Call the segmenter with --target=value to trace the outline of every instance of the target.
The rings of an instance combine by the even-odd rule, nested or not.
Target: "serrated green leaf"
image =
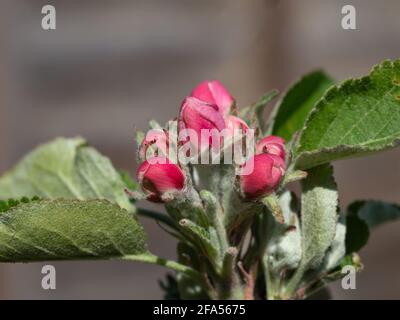
[[[387,61],[373,68],[369,76],[358,79],[349,80],[329,90],[315,107],[306,121],[305,127],[302,132],[298,145],[294,152],[297,168],[304,169],[340,159],[364,155],[397,146],[400,140],[400,60],[392,62]]]
[[[318,267],[322,261],[327,250],[331,245],[335,236],[336,229],[336,225],[338,218],[337,207],[338,209],[338,196],[337,187],[333,177],[333,169],[331,165],[324,165],[314,168],[308,171],[308,177],[303,181],[302,186],[303,190],[301,200],[302,213],[301,214],[302,238],[302,250],[303,254],[301,264],[307,268],[313,269]]]
[[[287,141],[291,140],[294,133],[302,129],[305,121],[309,113],[314,106],[321,98],[328,88],[334,84],[334,81],[322,71],[318,70],[304,76],[291,87],[275,108],[273,117],[271,134],[279,136],[283,138]]]
[[[54,199],[58,198],[79,199],[79,200],[96,198],[109,200],[130,211],[135,211],[124,191],[125,185],[117,171],[113,167],[109,159],[103,156],[93,148],[88,146],[82,138],[67,139],[59,138],[37,148],[24,157],[12,170],[4,174],[0,179],[0,199],[15,198],[38,196],[42,198]]]
[[[24,262],[54,260],[117,258],[127,255],[141,255],[147,253],[146,238],[143,229],[132,215],[117,205],[105,200],[39,200],[27,203],[22,203],[0,214],[0,262]]]
[[[352,203],[348,208],[346,220],[347,224],[346,245],[346,253],[348,254],[359,251],[368,241],[370,230],[371,229],[386,222],[395,220],[400,218],[400,208],[398,205],[377,201],[371,200],[369,201],[357,201]]]

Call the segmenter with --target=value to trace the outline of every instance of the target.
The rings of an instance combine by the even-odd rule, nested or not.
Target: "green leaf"
[[[130,173],[124,170],[119,170],[119,174],[121,179],[125,186],[127,188],[131,191],[135,191],[139,189],[139,184],[131,177]]]
[[[24,157],[12,170],[4,174],[0,179],[0,199],[16,198],[37,196],[50,199],[63,198],[79,200],[97,198],[109,200],[130,211],[135,211],[124,191],[125,185],[119,174],[112,165],[109,159],[103,156],[93,148],[88,146],[82,138],[67,139],[59,138],[37,148]]]
[[[267,289],[267,299],[274,299],[280,297],[280,292],[282,287],[282,283],[277,275],[281,275],[291,270],[295,270],[299,265],[302,256],[301,237],[301,231],[297,213],[298,209],[298,204],[295,194],[285,190],[279,198],[279,205],[282,211],[284,223],[280,223],[270,214],[263,213],[258,216],[257,225],[254,231],[258,245],[263,253],[262,264],[265,282],[265,286]]]
[[[149,121],[149,125],[150,129],[162,129],[162,127],[156,120],[152,119]]]
[[[38,200],[26,203],[22,203],[0,214],[0,262],[25,262],[51,260],[84,259],[118,258],[127,255],[139,255],[147,253],[146,238],[143,229],[132,215],[117,205],[105,200],[60,200]]]
[[[16,200],[17,199],[0,200],[0,214],[1,212],[5,212],[7,211],[13,207],[15,207],[21,203],[27,203],[31,201],[36,201],[40,199],[37,197],[33,197],[32,199],[26,198],[28,197],[23,197],[23,198]]]
[[[145,137],[145,133],[143,131],[137,130],[136,129],[135,135],[135,139],[138,149]]]
[[[346,253],[348,254],[359,251],[368,241],[369,235],[370,233],[369,228],[367,223],[358,216],[358,213],[364,204],[365,203],[361,201],[351,203],[347,209],[346,224],[347,224],[346,243]]]
[[[370,200],[372,201],[357,201],[352,203],[348,208],[346,220],[347,225],[346,244],[346,253],[348,254],[359,251],[368,241],[369,235],[372,228],[380,225],[386,222],[395,220],[400,218],[400,206],[394,204],[384,203],[385,202]]]
[[[345,239],[346,235],[346,227],[345,220],[343,216],[341,216],[338,223],[337,222],[335,236],[331,245],[329,249],[326,254],[324,261],[323,269],[328,271],[334,268],[340,264],[346,253]]]
[[[271,133],[283,138],[287,141],[291,140],[294,133],[302,129],[305,121],[309,113],[314,106],[321,98],[328,88],[334,84],[334,81],[322,71],[318,70],[304,76],[291,87],[277,105],[274,111],[275,114]]]
[[[283,290],[283,298],[290,298],[294,296],[300,285],[303,280],[304,275],[309,269],[316,270],[321,268],[328,249],[333,245],[335,236],[338,217],[338,196],[337,187],[333,177],[333,168],[329,163],[309,170],[307,179],[302,181],[301,212],[301,237],[302,257],[299,266],[286,286]]]
[[[355,268],[356,272],[360,272],[363,268],[360,257],[355,253],[351,254],[349,254],[343,257],[342,259],[336,267],[324,275],[323,276],[321,280],[322,281],[322,285],[325,285],[330,282],[335,281],[344,277],[346,275],[342,273],[342,269],[346,266],[352,266]]]
[[[283,269],[292,270],[298,267],[301,257],[302,248],[301,247],[301,231],[298,217],[293,204],[293,197],[290,191],[286,191],[279,197],[279,202],[284,218],[284,224],[274,221],[269,221],[268,224],[270,229],[263,231],[270,233],[266,251],[267,256],[268,254],[269,271],[275,274],[279,274]]]
[[[187,274],[177,273],[177,284],[179,291],[181,299],[187,300],[188,299],[207,299],[208,297],[202,286],[202,283],[197,279]],[[201,270],[203,268],[201,258],[198,253],[198,250],[188,243],[186,242],[180,241],[177,246],[178,256],[178,262],[184,265],[188,265],[197,270]]]
[[[277,222],[282,224],[285,222],[285,218],[278,198],[275,193],[273,193],[269,195],[260,200],[268,209]]]
[[[338,196],[337,187],[333,177],[333,169],[331,165],[323,165],[309,170],[307,179],[303,181],[302,186],[303,190],[302,195],[302,212],[301,216],[302,236],[302,250],[303,254],[301,264],[307,268],[313,269],[318,267],[322,261],[328,248],[330,247],[334,239],[336,231],[336,226],[338,218]]]
[[[211,257],[213,261],[220,262],[219,250],[218,243],[212,233],[211,234],[212,229],[208,230],[187,219],[183,219],[179,221],[179,224],[187,235],[197,244],[199,248],[201,248],[207,256]]]
[[[364,204],[358,212],[358,216],[365,221],[368,225],[370,229],[379,226],[385,222],[392,221],[396,220],[400,218],[400,206],[396,204],[387,203],[380,201],[369,200],[371,201],[364,201]]]
[[[373,68],[369,76],[358,79],[347,80],[338,86],[329,90],[317,104],[308,118],[294,153],[297,168],[304,169],[341,159],[365,155],[397,146],[400,140],[400,60],[393,62],[387,61]]]

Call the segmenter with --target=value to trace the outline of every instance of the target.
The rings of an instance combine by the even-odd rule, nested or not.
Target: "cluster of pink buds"
[[[189,96],[185,98],[181,106],[178,121],[178,132],[189,129],[197,134],[197,145],[201,146],[204,140],[200,140],[203,130],[213,130],[224,133],[226,137],[233,137],[235,130],[240,130],[245,133],[249,128],[248,124],[242,119],[235,115],[235,101],[224,86],[219,81],[204,81],[195,88]],[[151,131],[142,142],[139,148],[139,157],[143,162],[137,170],[137,177],[149,201],[162,202],[164,193],[179,191],[185,188],[187,178],[182,166],[178,162],[174,163],[168,158],[169,150],[168,132],[162,128]],[[258,141],[252,156],[250,156],[244,166],[248,165],[251,160],[254,167],[251,173],[239,176],[241,193],[246,199],[253,200],[271,193],[276,189],[286,169],[284,140],[275,136],[268,136]],[[158,151],[151,157],[147,159],[146,154],[154,149]]]

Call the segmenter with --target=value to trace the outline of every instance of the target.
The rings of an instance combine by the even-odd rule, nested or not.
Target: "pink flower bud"
[[[265,153],[254,156],[247,161],[245,165],[250,161],[254,161],[253,165],[254,167],[253,171],[249,174],[240,176],[241,190],[245,197],[252,200],[265,196],[273,192],[278,186],[282,176],[284,175],[286,168],[284,160],[280,157]]]
[[[210,104],[215,104],[222,115],[225,117],[229,114],[231,108],[234,102],[234,100],[225,87],[218,81],[214,80],[215,81],[205,81],[201,83],[192,91],[191,96],[204,101]]]
[[[236,129],[237,131],[238,129],[238,133],[240,133],[244,134],[249,128],[245,121],[235,116],[231,116],[228,116],[225,121],[226,129],[228,135],[233,136]]]
[[[209,130],[210,133],[212,130],[216,130],[219,132],[225,129],[225,122],[216,105],[209,104],[196,98],[192,97],[187,97],[183,102],[180,110],[179,125],[179,131],[190,129],[194,131],[198,139],[197,146],[201,146],[200,145],[202,134],[202,130]],[[211,138],[210,143],[211,145]]]
[[[183,189],[185,184],[185,177],[184,173],[178,165],[169,162],[166,158],[158,157],[153,157],[143,162],[136,171],[137,178],[143,190],[148,196],[148,200],[155,202],[163,202],[162,196],[165,192]]]
[[[142,161],[150,157],[157,156],[168,156],[168,149],[169,145],[168,138],[168,132],[162,129],[153,129],[148,131],[146,135],[139,148],[139,156]]]
[[[277,136],[273,136],[271,135],[266,137],[265,137],[256,144],[256,154],[266,153],[280,157],[285,160],[285,146],[284,148],[285,143],[284,139],[281,138]]]

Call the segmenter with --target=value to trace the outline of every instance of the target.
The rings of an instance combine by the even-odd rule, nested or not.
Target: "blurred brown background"
[[[161,122],[176,116],[181,100],[202,79],[219,79],[229,88],[241,106],[252,102],[270,88],[282,90],[305,72],[321,67],[339,80],[368,73],[370,67],[386,58],[400,58],[400,0],[354,0],[350,1],[286,0],[279,1],[257,0],[201,0],[115,1],[97,0],[74,1],[0,0],[0,172],[6,170],[25,153],[39,143],[57,136],[83,136],[112,159],[116,166],[133,171],[135,167],[133,136],[135,126],[145,130],[148,119],[155,118]],[[108,262],[55,262],[57,273],[57,290],[45,291],[41,289],[41,264],[0,265],[0,299],[101,298],[143,299],[162,298],[157,282],[167,271],[159,267],[130,263]],[[338,283],[332,285],[334,298],[400,299],[400,222],[382,227],[373,233],[368,246],[361,253],[366,268],[357,278],[357,290],[343,291]],[[365,158],[335,163],[342,207],[354,199],[377,198],[400,203],[400,149]],[[174,258],[174,242],[153,223],[143,220],[150,239],[150,248],[159,255]],[[41,7],[46,4],[55,5],[57,12],[57,29],[52,31],[41,30]],[[357,30],[342,30],[341,25],[341,7],[346,4],[355,5],[357,12]]]

